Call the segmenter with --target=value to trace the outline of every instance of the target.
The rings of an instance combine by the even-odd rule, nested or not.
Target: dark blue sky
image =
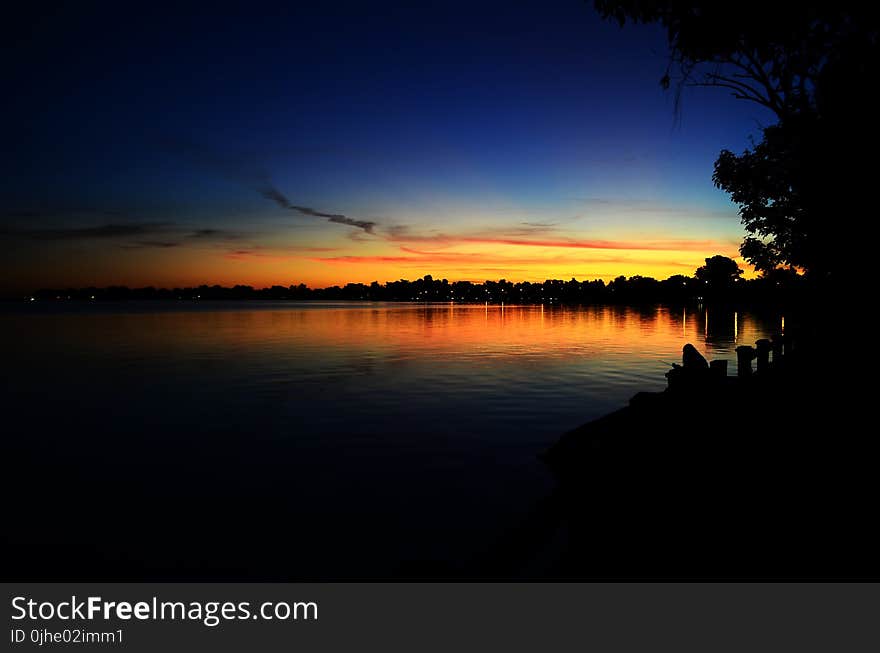
[[[476,2],[410,6],[375,3],[288,7],[206,5],[201,8],[72,7],[19,17],[7,26],[6,87],[3,127],[2,207],[7,237],[20,240],[12,277],[38,279],[33,269],[51,253],[71,260],[53,275],[86,269],[96,283],[151,281],[149,273],[136,280],[121,259],[136,250],[163,249],[162,257],[139,252],[143,265],[186,270],[182,257],[213,270],[210,259],[244,252],[295,258],[302,251],[334,250],[349,259],[386,256],[408,242],[441,241],[447,250],[491,232],[508,235],[530,223],[538,240],[692,240],[735,245],[741,234],[735,208],[711,183],[712,164],[722,146],[740,151],[767,113],[712,90],[685,94],[680,123],[674,120],[672,96],[659,88],[666,52],[662,33],[653,27],[618,27],[600,20],[589,3],[566,0],[501,4]],[[290,263],[298,278],[351,277],[356,267],[310,258]],[[259,193],[268,183],[311,214],[285,209]],[[598,275],[603,266],[564,257],[554,262],[583,276]],[[315,216],[317,212],[377,223],[373,233]],[[85,251],[103,262],[97,267],[76,263]],[[284,274],[281,266],[253,274]],[[481,243],[474,256],[494,254]],[[131,229],[100,231],[108,225]]]

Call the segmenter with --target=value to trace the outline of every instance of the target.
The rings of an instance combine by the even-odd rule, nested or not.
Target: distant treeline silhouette
[[[717,256],[709,259],[693,276],[675,275],[663,280],[638,275],[629,277],[620,276],[610,281],[547,280],[543,282],[511,282],[506,280],[478,282],[434,279],[430,274],[414,281],[404,280],[368,284],[351,283],[323,288],[309,288],[304,284],[258,288],[246,285],[223,287],[217,285],[166,289],[153,287],[135,288],[112,286],[104,288],[42,289],[31,295],[37,300],[237,300],[248,299],[277,300],[379,301],[539,304],[654,302],[681,302],[707,300],[776,302],[801,295],[807,286],[804,278],[790,270],[779,270],[756,279],[746,280],[741,277],[742,272],[731,259]]]

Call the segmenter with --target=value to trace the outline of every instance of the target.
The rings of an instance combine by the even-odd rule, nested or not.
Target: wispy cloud
[[[298,212],[304,215],[326,219],[327,221],[340,224],[357,227],[367,233],[372,234],[377,223],[373,221],[360,220],[351,218],[341,214],[334,214],[321,211],[308,207],[293,204],[284,194],[272,185],[266,185],[258,191],[266,198],[272,200],[282,208]]]
[[[0,236],[40,241],[85,241],[89,240],[110,241],[117,241],[125,248],[169,248],[197,242],[222,241],[236,241],[246,238],[244,233],[217,228],[201,228],[197,229],[169,222],[134,222],[130,223],[114,223],[90,226],[53,227],[47,228],[10,228],[0,229]]]
[[[132,243],[123,244],[122,247],[129,249],[154,248],[171,248],[179,246],[178,242],[171,241],[149,240],[139,241]]]
[[[632,240],[628,241],[557,239],[549,240],[545,239],[539,240],[532,239],[464,237],[459,242],[489,244],[509,245],[529,247],[591,249],[672,251],[704,251],[718,245],[711,240],[672,240],[650,241]]]
[[[571,197],[563,198],[564,200],[589,207],[601,207],[602,213],[652,214],[682,218],[722,218],[727,219],[736,218],[736,209],[733,205],[728,209],[708,208],[696,205],[676,204],[650,199],[623,198],[590,196],[583,197]]]
[[[557,223],[549,222],[538,222],[522,221],[521,224],[534,229],[546,229],[544,230],[554,229],[557,225]]]
[[[329,222],[355,227],[369,234],[373,233],[377,223],[373,221],[357,219],[341,214],[328,212],[294,203],[272,183],[269,173],[261,166],[249,161],[245,156],[228,153],[219,153],[201,145],[179,139],[168,139],[165,143],[166,148],[184,156],[200,167],[208,169],[220,176],[255,190],[265,198],[274,202],[280,207],[307,216],[324,219]]]
[[[424,251],[402,248],[400,254],[382,255],[346,255],[322,257],[313,257],[312,261],[324,263],[355,264],[400,263],[421,265],[430,264],[448,264],[472,266],[477,265],[541,265],[567,263],[565,264],[583,263],[583,260],[560,256],[516,256],[467,252]],[[590,258],[592,262],[617,263],[627,261],[625,257],[603,255]]]
[[[605,239],[549,238],[528,238],[529,233],[522,234],[515,229],[495,230],[491,233],[450,234],[446,233],[421,234],[411,232],[408,228],[398,228],[387,231],[387,240],[400,243],[432,243],[449,247],[462,244],[509,245],[523,247],[608,250],[703,251],[708,251],[726,244],[711,240],[669,239],[610,240]],[[495,235],[500,231],[502,235]]]
[[[236,261],[252,261],[275,262],[288,262],[296,258],[293,254],[281,254],[257,250],[259,249],[241,249],[239,250],[233,250],[228,252],[223,255],[225,259]]]
[[[8,229],[3,232],[9,235],[41,240],[71,240],[94,239],[114,239],[143,236],[164,232],[173,226],[171,223],[155,222],[141,223],[109,224],[85,227],[54,228],[36,229]]]
[[[278,261],[289,261],[302,258],[304,254],[322,254],[336,252],[339,248],[332,247],[295,245],[283,248],[255,245],[248,247],[230,249],[223,254],[224,258],[241,261],[247,260]]]
[[[84,207],[61,206],[41,209],[15,209],[0,211],[0,217],[15,219],[35,219],[58,218],[59,216],[72,217],[93,217],[98,216],[107,219],[117,219],[125,215],[122,211]]]
[[[243,233],[235,231],[231,231],[223,229],[213,228],[195,229],[185,235],[186,238],[194,240],[221,240],[225,241],[234,240],[240,240],[246,237]]]

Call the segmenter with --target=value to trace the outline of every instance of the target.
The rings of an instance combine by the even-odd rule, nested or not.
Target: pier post
[[[728,361],[724,359],[714,359],[709,364],[710,373],[713,379],[717,381],[724,379],[727,375],[727,371]]]
[[[789,356],[792,352],[795,346],[794,342],[794,338],[791,333],[783,335],[783,356],[785,357]]]
[[[781,334],[776,334],[772,336],[772,361],[775,367],[781,364],[784,357],[784,336]]]
[[[738,377],[742,379],[749,378],[752,374],[751,361],[756,355],[754,347],[743,345],[736,348],[738,371]]]
[[[772,345],[770,340],[766,339],[761,339],[756,342],[756,371],[760,373],[766,372],[769,368],[770,353]]]

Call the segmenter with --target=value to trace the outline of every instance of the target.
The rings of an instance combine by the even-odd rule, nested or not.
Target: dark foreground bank
[[[719,377],[714,370],[674,371],[666,392],[637,394],[628,406],[566,434],[544,457],[560,483],[553,508],[567,530],[567,544],[552,575],[567,577],[732,578],[877,578],[880,570],[876,556],[877,442],[873,430],[865,374],[838,350],[806,337],[782,356],[782,348],[754,374],[735,378]]]

